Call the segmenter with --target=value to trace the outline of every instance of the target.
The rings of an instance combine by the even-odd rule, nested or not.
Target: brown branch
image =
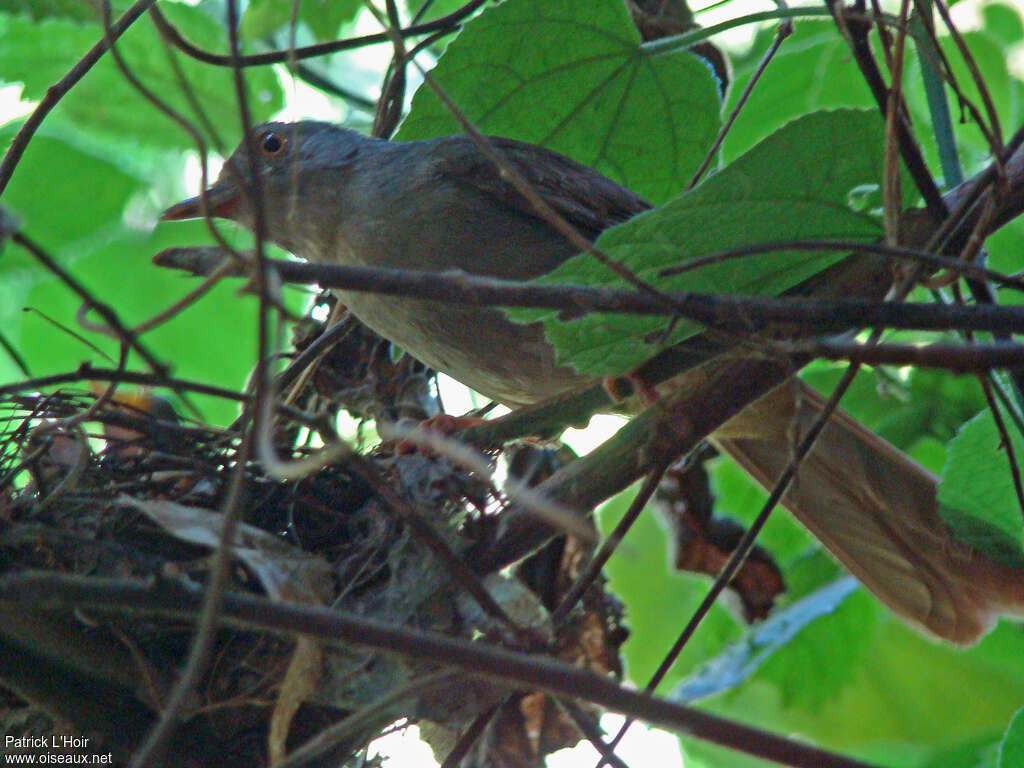
[[[390,625],[334,609],[287,604],[231,592],[224,594],[222,618],[234,624],[286,636],[309,635],[329,644],[359,645],[457,667],[472,674],[547,691],[553,695],[581,700],[745,753],[799,768],[871,768],[868,764],[683,705],[635,692],[605,677],[550,659],[521,653],[425,631]],[[0,579],[0,599],[39,610],[87,607],[94,611],[132,615],[154,615],[193,619],[202,601],[202,591],[179,582],[163,581],[149,583],[124,579],[107,579],[51,574],[27,573]]]
[[[718,329],[754,332],[771,323],[800,324],[820,333],[866,327],[940,331],[963,329],[990,331],[1024,332],[1024,308],[992,306],[962,307],[799,297],[779,297],[689,293],[668,293],[672,305],[640,292],[623,289],[573,285],[547,285],[482,277],[455,271],[436,272],[342,265],[314,264],[268,260],[286,282],[313,283],[325,287],[476,305],[558,309],[579,312],[605,312],[663,316],[675,316]],[[166,251],[158,256],[159,263],[170,263]]]
[[[287,49],[237,57],[238,65],[242,67],[286,63],[291,59],[305,59],[390,41],[389,34],[382,32],[347,39],[339,40],[291,49]],[[156,6],[150,10],[151,18],[165,38],[185,54],[204,63],[225,67],[232,66],[232,56],[208,52],[187,41]],[[448,14],[432,21],[397,30],[404,38],[443,31],[454,32],[463,20],[485,4],[488,0],[472,0],[463,6]]]
[[[956,373],[971,373],[1001,368],[1024,367],[1024,345],[1006,343],[984,344],[962,344],[940,343],[923,346],[896,344],[882,344],[872,345],[846,341],[824,339],[807,341],[770,343],[768,347],[782,354],[804,354],[818,359],[833,360],[843,360],[874,365],[911,366],[942,369]]]
[[[825,0],[825,4],[833,16],[838,30],[849,43],[856,63],[884,118],[887,113],[889,93],[873,56],[867,36],[871,24],[847,15],[838,0]],[[906,117],[907,112],[905,104],[901,98],[895,120],[895,128],[901,156],[931,215],[938,222],[946,218],[948,210],[936,184],[929,171],[918,146],[907,124]]]

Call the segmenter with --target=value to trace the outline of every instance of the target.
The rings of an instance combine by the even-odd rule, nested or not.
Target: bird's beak
[[[204,195],[210,216],[222,218],[231,218],[237,209],[241,198],[241,193],[237,186],[230,184],[216,184],[208,189]],[[159,218],[163,221],[172,221],[204,217],[203,209],[202,196],[197,196],[183,201],[170,207],[163,212]]]

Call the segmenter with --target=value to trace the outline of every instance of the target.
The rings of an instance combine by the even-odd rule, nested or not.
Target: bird
[[[508,280],[531,280],[547,273],[579,252],[508,181],[471,136],[456,135],[421,141],[386,141],[325,122],[306,120],[293,123],[273,122],[258,125],[229,157],[215,182],[203,194],[172,205],[161,216],[170,221],[209,215],[229,219],[252,231],[256,226],[249,162],[259,170],[266,238],[308,262],[443,272],[452,270]],[[953,536],[939,515],[936,477],[844,412],[834,412],[782,503],[864,586],[901,619],[932,637],[964,646],[976,642],[1000,616],[1024,614],[1024,569],[996,561]],[[594,383],[592,377],[558,361],[539,324],[516,324],[498,309],[337,289],[338,298],[366,325],[430,367],[444,372],[483,395],[513,407],[535,403]],[[507,138],[489,137],[492,148],[559,214],[591,242],[603,231],[652,208],[637,194],[590,168],[549,149]],[[710,438],[761,486],[770,489],[790,460],[794,434],[804,433],[823,410],[823,398],[793,378],[741,411]]]

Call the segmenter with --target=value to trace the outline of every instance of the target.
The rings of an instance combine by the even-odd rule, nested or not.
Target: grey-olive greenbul
[[[459,269],[474,274],[525,281],[543,274],[577,253],[504,178],[467,136],[412,142],[378,141],[326,123],[306,121],[292,124],[270,123],[255,127],[251,142],[261,177],[267,238],[308,261],[432,271]],[[950,536],[938,514],[935,477],[846,415],[835,414],[804,463],[783,504],[881,601],[910,623],[955,643],[975,641],[1000,614],[1019,612],[1024,605],[1024,572],[995,562]],[[340,299],[367,325],[431,367],[443,371],[482,394],[512,406],[535,402],[592,382],[558,361],[538,325],[516,325],[495,309],[339,290]],[[546,202],[588,238],[649,208],[644,200],[606,177],[552,151],[508,139],[491,139],[498,152],[533,185]],[[797,383],[777,389],[729,421],[712,439],[761,484],[770,488],[790,458],[794,432],[805,430],[820,410],[822,399]],[[244,142],[231,156],[215,184],[205,193],[210,213],[254,229],[254,210],[240,180],[248,177],[249,161]],[[200,199],[193,198],[167,209],[164,220],[202,216]]]

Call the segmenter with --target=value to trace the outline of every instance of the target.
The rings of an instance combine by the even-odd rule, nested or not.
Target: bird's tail
[[[958,644],[974,643],[1002,613],[1024,613],[1024,570],[993,561],[952,536],[938,515],[936,477],[843,412],[833,414],[809,455],[804,459],[783,503],[804,526],[827,547],[836,558],[891,610],[932,634]],[[767,395],[731,420],[714,437],[714,442],[765,488],[771,488],[788,463],[801,434],[806,433],[824,405],[822,397],[796,380]]]

